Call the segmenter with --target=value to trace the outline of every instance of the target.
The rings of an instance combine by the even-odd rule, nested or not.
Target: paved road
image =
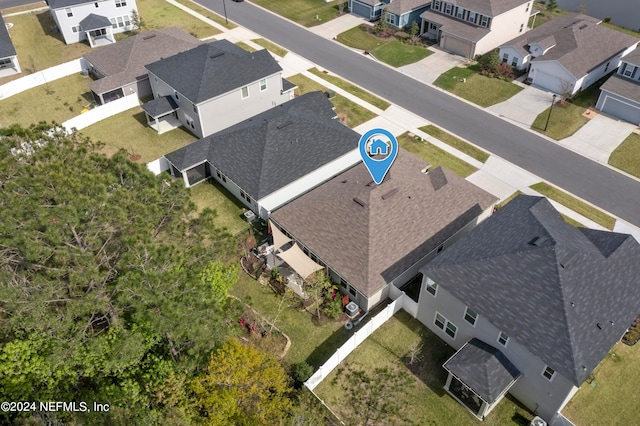
[[[497,155],[613,213],[636,226],[640,226],[640,183],[484,111],[450,96],[444,92],[419,83],[413,79],[385,66],[353,52],[338,44],[322,38],[297,25],[263,10],[247,2],[236,3],[226,0],[228,18],[323,67],[356,83],[400,106],[427,119],[440,126],[471,141]],[[223,15],[223,0],[197,0],[204,5]]]

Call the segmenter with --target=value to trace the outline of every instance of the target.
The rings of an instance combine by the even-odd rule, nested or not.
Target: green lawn
[[[382,110],[386,110],[390,105],[388,102],[376,96],[365,90],[346,81],[341,78],[321,71],[314,67],[308,71],[343,89],[352,94],[374,106]]]
[[[216,222],[217,226],[227,229],[230,234],[237,235],[248,230],[250,225],[244,220],[243,213],[248,209],[223,187],[217,183],[207,182],[203,182],[189,189],[192,199],[196,205],[199,212],[208,207],[217,211],[218,215]]]
[[[335,95],[331,100],[339,119],[348,126],[352,128],[369,120],[375,118],[376,115],[372,112],[339,95]],[[313,91],[319,91],[326,92],[327,88],[300,74],[286,78],[290,81],[298,86],[294,93],[298,96]]]
[[[142,156],[137,162],[147,163],[198,139],[181,127],[160,135],[153,129],[147,125],[145,114],[139,106],[99,122],[81,130],[82,134],[91,137],[91,139],[105,143],[103,150],[108,156],[123,148],[131,154]]]
[[[148,30],[169,27],[171,26],[178,27],[195,37],[201,39],[222,33],[219,30],[192,16],[187,13],[163,0],[136,0],[138,10],[143,23],[143,30]],[[186,2],[185,4],[191,7],[191,2]]]
[[[263,38],[258,38],[256,39],[252,39],[251,41],[260,46],[281,57],[284,57],[288,52],[287,50]]]
[[[482,107],[487,107],[504,101],[510,98],[523,89],[512,83],[496,78],[487,77],[479,74],[479,68],[475,65],[464,68],[458,67],[452,68],[441,75],[435,80],[434,85],[450,92]]]
[[[256,50],[256,49],[249,45],[243,42],[237,42],[236,45],[250,52],[255,52]]]
[[[534,190],[582,215],[583,216],[599,224],[608,229],[612,230],[615,224],[615,219],[602,211],[579,200],[573,196],[550,185],[542,182],[529,186]]]
[[[196,12],[229,29],[237,28],[237,25],[231,22],[225,22],[225,18],[201,6],[193,1],[189,0],[174,0],[177,2],[186,6]]]
[[[81,113],[84,106],[90,103],[93,99],[87,85],[93,80],[89,77],[77,73],[22,92],[0,101],[0,125],[6,126],[11,123],[18,123],[25,126],[44,120],[61,123]]]
[[[369,371],[376,367],[387,367],[393,371],[404,370],[411,375],[412,383],[400,396],[396,403],[402,407],[403,424],[428,425],[504,425],[528,424],[533,415],[506,397],[481,423],[442,389],[446,380],[446,372],[441,366],[455,351],[419,322],[401,310],[370,336],[335,369],[315,390],[316,394],[343,419],[350,408],[349,402],[350,398],[357,398],[357,395],[345,395],[340,382],[341,372],[352,367],[359,367]],[[422,343],[421,361],[409,369],[405,363],[410,345]]]
[[[482,150],[456,137],[433,125],[428,125],[420,128],[420,130],[432,136],[481,162],[484,163],[488,160],[489,154]]]
[[[638,424],[638,413],[635,401],[638,384],[640,380],[640,348],[636,345],[631,347],[618,342],[612,350],[604,359],[594,372],[595,378],[594,385],[585,382],[577,393],[563,410],[565,416],[577,425],[629,425]]]
[[[442,166],[454,172],[462,177],[466,177],[478,170],[462,160],[431,144],[416,137],[411,137],[405,132],[397,138],[400,146],[410,152],[420,157],[432,165],[431,167]]]
[[[327,3],[322,0],[252,0],[253,3],[270,10],[275,13],[298,23],[306,27],[310,27],[325,23],[339,16],[339,8],[338,3],[340,0]]]
[[[609,158],[608,163],[612,166],[622,170],[637,177],[640,177],[640,135],[636,133],[633,133],[625,139],[621,145],[620,145],[614,150]]]
[[[378,59],[392,66],[397,67],[413,63],[425,58],[432,53],[429,49],[422,45],[412,45],[400,42],[396,37],[381,38],[369,33],[368,26],[363,24],[342,33],[337,36],[337,40],[346,45],[351,47],[369,52]]]

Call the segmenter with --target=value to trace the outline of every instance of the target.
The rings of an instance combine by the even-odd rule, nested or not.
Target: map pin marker
[[[398,143],[393,134],[386,130],[380,128],[376,128],[366,132],[360,139],[359,144],[359,150],[364,163],[376,184],[380,185],[393,163],[398,153]]]

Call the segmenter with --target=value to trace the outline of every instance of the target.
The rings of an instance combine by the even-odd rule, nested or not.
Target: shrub
[[[516,78],[516,74],[513,68],[505,62],[501,62],[499,66],[494,69],[494,72],[499,75],[506,78],[507,81],[512,80]]]
[[[292,376],[295,382],[297,387],[301,386],[302,384],[312,376],[314,372],[314,368],[308,363],[304,361],[293,365],[292,370]]]
[[[488,71],[492,71],[496,69],[501,63],[499,56],[498,48],[486,53],[478,58],[478,62],[482,69]]]
[[[323,303],[323,307],[322,309],[324,314],[328,317],[334,320],[338,319],[342,312],[342,302],[340,297],[336,297],[335,299],[331,301],[327,300]]]

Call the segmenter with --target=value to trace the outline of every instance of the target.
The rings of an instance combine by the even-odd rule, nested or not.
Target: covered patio
[[[80,22],[80,26],[83,32],[84,31],[91,48],[112,44],[116,42],[112,32],[112,24],[109,19],[103,16],[94,14],[90,14]]]
[[[179,107],[175,101],[171,96],[164,96],[160,98],[152,100],[142,105],[142,108],[145,112],[149,126],[156,130],[160,134],[167,132],[181,126],[182,124],[177,116],[177,111]]]
[[[501,351],[473,337],[468,342],[444,363],[443,367],[448,373],[445,389],[450,395],[464,406],[475,416],[481,420],[496,406],[521,375],[520,371],[511,363]]]

